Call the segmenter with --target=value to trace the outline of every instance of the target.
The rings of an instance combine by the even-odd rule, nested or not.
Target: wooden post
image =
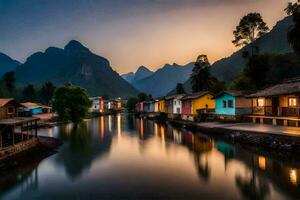
[[[260,119],[260,124],[264,124],[264,118],[262,116]]]
[[[14,131],[15,129],[15,125],[13,125],[12,127],[12,131],[13,139],[12,137],[13,141],[13,145],[15,145],[15,135]]]
[[[288,120],[285,119],[284,122],[284,126],[288,126]]]
[[[37,137],[37,120],[35,120],[35,137]]]
[[[272,124],[275,125],[277,125],[277,121],[276,118],[273,118],[272,120]]]

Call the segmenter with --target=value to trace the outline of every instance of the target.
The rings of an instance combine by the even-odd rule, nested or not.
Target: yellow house
[[[165,112],[165,99],[163,98],[159,98],[161,99],[156,100],[154,104],[154,112]]]
[[[182,99],[182,117],[183,119],[193,121],[195,116],[196,116],[201,113],[213,112],[215,109],[215,100],[213,94],[207,91],[203,91],[205,92],[200,92],[188,95],[187,95],[183,98]]]

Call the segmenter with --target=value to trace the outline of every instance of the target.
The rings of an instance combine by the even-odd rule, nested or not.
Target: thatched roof
[[[247,96],[250,97],[266,97],[283,95],[294,94],[300,94],[300,81],[299,79],[296,79],[292,80],[286,81],[280,84],[275,85],[259,91],[253,94]]]

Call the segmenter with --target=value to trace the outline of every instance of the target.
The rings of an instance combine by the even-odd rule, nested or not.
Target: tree
[[[192,89],[193,93],[202,91],[210,89],[209,88],[209,82],[210,74],[209,70],[210,64],[206,55],[199,55],[195,63],[195,65],[192,71],[191,77]]]
[[[296,53],[300,56],[300,17],[300,0],[299,0],[295,3],[289,3],[286,9],[285,9],[288,15],[292,15],[293,19],[294,25],[290,31],[288,33],[287,38],[289,43]]]
[[[134,97],[130,97],[127,102],[126,106],[128,111],[131,112],[133,112],[135,110],[135,106],[138,102],[138,98]]]
[[[182,83],[177,83],[176,88],[176,93],[179,94],[185,94],[186,93]]]
[[[91,107],[92,103],[89,99],[89,97],[85,89],[75,86],[72,85],[72,84],[68,84],[64,86],[56,89],[53,98],[53,109],[57,112],[60,119],[63,120],[69,120],[76,124],[82,121],[83,118],[87,116],[89,108]]]
[[[139,93],[138,96],[138,100],[141,101],[146,101],[147,99],[147,95],[144,93]]]
[[[258,51],[258,48],[253,45],[254,41],[262,36],[269,31],[267,24],[263,21],[262,16],[258,13],[249,13],[241,19],[238,26],[236,26],[236,30],[233,31],[234,39],[232,42],[236,47],[245,46],[249,44],[251,45],[251,55],[253,55],[254,51]]]
[[[55,86],[51,83],[53,82],[46,82],[42,87],[39,92],[40,93],[40,97],[43,103],[44,103],[48,105],[49,105],[51,100],[53,96],[55,91]]]
[[[28,85],[23,88],[22,94],[22,98],[24,101],[35,102],[36,100],[36,93],[35,89],[33,85],[30,84]]]
[[[298,1],[294,3],[290,2],[289,2],[287,7],[284,9],[289,16],[293,15],[295,12],[299,12],[300,10],[300,0],[298,0]]]
[[[6,72],[3,76],[2,81],[4,85],[5,88],[10,96],[13,96],[16,88],[15,84],[16,80],[15,77],[15,73],[13,72]]]

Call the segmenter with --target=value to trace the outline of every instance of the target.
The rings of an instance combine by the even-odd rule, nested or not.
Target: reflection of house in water
[[[38,169],[37,167],[39,163],[34,163],[36,164],[24,165],[20,168],[18,168],[13,170],[8,173],[2,174],[1,172],[0,187],[0,198],[3,194],[4,195],[3,191],[8,191],[12,188],[20,187],[18,188],[20,188],[22,192],[38,190]]]
[[[87,123],[96,123],[94,124],[88,124],[88,125],[84,123],[80,125],[75,129],[74,128],[69,132],[66,133],[62,132],[61,134],[66,141],[64,146],[61,148],[60,153],[56,158],[56,162],[64,167],[67,173],[71,179],[75,179],[81,176],[84,172],[89,169],[95,159],[98,159],[102,156],[106,155],[109,151],[111,146],[112,140],[112,134],[104,134],[102,137],[101,134],[102,128],[94,129],[92,128],[95,124],[101,126],[101,119],[93,119]],[[93,130],[100,130],[100,132],[92,132],[90,131]],[[90,125],[91,130],[88,128]]]
[[[223,154],[224,155],[225,169],[226,171],[227,161],[230,159],[234,158],[235,152],[235,148],[234,146],[224,142],[220,141],[218,141],[217,143],[216,141],[216,146],[217,150]]]

